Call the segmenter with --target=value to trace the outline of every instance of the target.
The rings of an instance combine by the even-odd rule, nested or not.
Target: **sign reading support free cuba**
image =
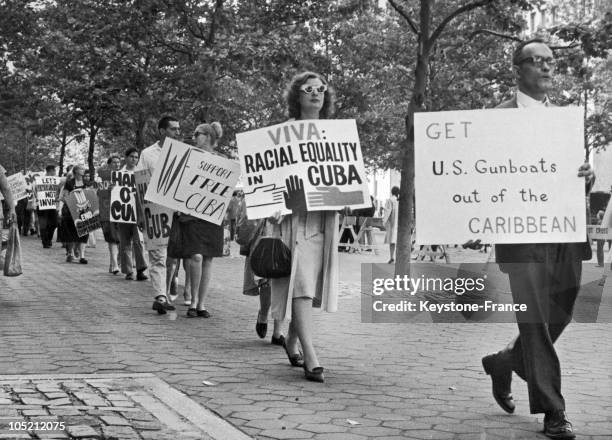
[[[239,177],[239,167],[238,163],[215,154],[207,152],[170,138],[166,138],[145,195],[145,199],[189,215],[220,225],[223,220],[230,200]]]
[[[534,243],[581,242],[586,240],[586,210],[584,178],[578,177],[578,169],[584,161],[584,128],[581,110],[575,107],[503,109],[415,113],[415,164],[416,238],[417,244],[461,244],[471,240],[481,239],[483,243]]]
[[[309,211],[338,210],[346,206],[355,209],[370,207],[371,203],[361,149],[355,120],[298,120],[242,133],[236,135],[248,217],[252,219],[268,217],[278,210],[283,214],[291,213],[293,207],[301,207]]]

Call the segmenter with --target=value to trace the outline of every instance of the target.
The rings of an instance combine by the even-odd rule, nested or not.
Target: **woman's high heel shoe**
[[[324,383],[324,368],[322,367],[316,367],[309,371],[304,363],[303,367],[305,376],[306,379],[310,381]]]
[[[297,367],[302,367],[304,366],[302,354],[298,352],[297,354],[290,354],[285,343],[283,343],[283,347],[285,351],[289,361],[292,366]]]

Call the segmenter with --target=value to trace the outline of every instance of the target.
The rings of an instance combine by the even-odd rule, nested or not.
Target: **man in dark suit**
[[[560,363],[553,344],[571,320],[574,303],[580,287],[582,260],[591,259],[591,248],[587,242],[585,230],[585,243],[552,243],[496,245],[496,258],[502,271],[508,273],[513,299],[516,304],[526,304],[528,312],[516,315],[520,334],[506,348],[495,354],[486,356],[481,360],[485,371],[492,377],[494,398],[506,412],[512,413],[515,408],[511,393],[512,371],[527,381],[531,413],[544,413],[544,434],[553,439],[570,439],[575,437],[571,424],[565,416],[565,403],[561,391]],[[543,40],[537,39],[519,44],[513,56],[513,65],[518,87],[515,97],[501,104],[498,108],[518,108],[544,106],[550,106],[547,94],[552,85],[551,78],[555,63],[552,51]],[[589,165],[585,164],[578,169],[578,176],[585,177],[587,188],[593,185],[594,175]]]

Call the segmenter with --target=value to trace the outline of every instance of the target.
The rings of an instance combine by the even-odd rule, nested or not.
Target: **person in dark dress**
[[[212,258],[223,256],[223,226],[219,225],[188,215],[176,213],[172,226],[168,248],[168,257],[174,259],[187,258],[189,262],[189,274],[191,282],[191,303],[187,313],[187,317],[203,317],[208,318],[210,314],[205,307],[205,299],[211,276]],[[222,134],[222,127],[217,121],[210,124],[199,124],[194,133],[194,138],[196,142],[196,147],[204,151],[213,152]]]
[[[66,203],[66,199],[70,193],[77,189],[82,189],[86,188],[86,184],[83,178],[85,170],[80,164],[73,167],[73,178],[67,180],[60,196],[60,203],[58,209],[61,213],[61,225],[58,240],[67,244],[67,251],[66,262],[73,262],[75,258],[75,251],[78,251],[80,265],[89,263],[85,257],[85,252],[86,244],[89,238],[89,234],[79,237],[72,217],[69,209]]]

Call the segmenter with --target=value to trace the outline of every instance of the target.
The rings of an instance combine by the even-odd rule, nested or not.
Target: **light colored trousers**
[[[150,250],[148,251],[149,261],[149,271],[150,277],[154,291],[154,297],[161,296],[159,295],[166,297],[166,271],[167,249],[166,247],[158,249]]]

